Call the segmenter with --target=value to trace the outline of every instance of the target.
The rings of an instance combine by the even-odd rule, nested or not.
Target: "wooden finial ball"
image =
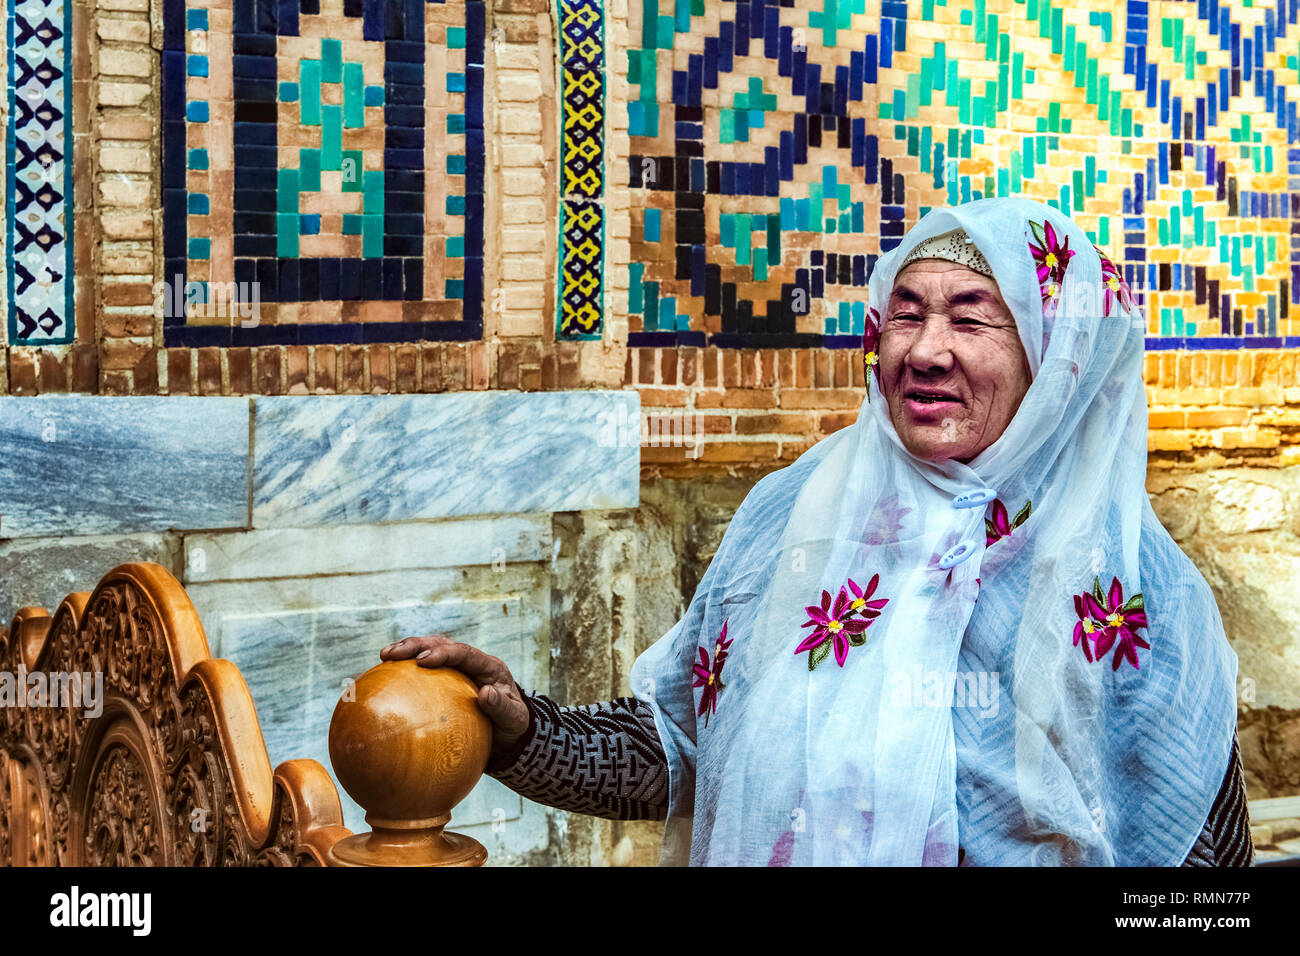
[[[477,685],[459,671],[449,668],[422,668],[412,659],[384,662],[368,670],[355,682],[353,700],[341,699],[335,708],[329,732],[329,754],[336,776],[347,793],[366,811],[366,820],[374,827],[414,828],[445,823],[452,808],[469,794],[486,768],[492,743],[492,725],[477,703]]]

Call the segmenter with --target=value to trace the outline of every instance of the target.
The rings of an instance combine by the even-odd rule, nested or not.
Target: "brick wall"
[[[624,369],[624,383],[638,390],[647,419],[668,421],[685,413],[702,427],[702,450],[697,455],[690,446],[664,445],[643,448],[643,474],[671,476],[733,471],[741,464],[767,470],[787,463],[812,444],[855,420],[864,394],[860,353],[849,350],[750,350],[629,348]],[[1242,465],[1288,466],[1300,463],[1300,355],[1288,350],[1156,351],[1145,356],[1144,374],[1150,411],[1148,447],[1152,468],[1169,467],[1180,464],[1208,468]]]

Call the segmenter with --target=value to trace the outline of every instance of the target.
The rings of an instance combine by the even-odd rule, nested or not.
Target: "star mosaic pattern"
[[[930,208],[991,196],[1024,195],[1065,209],[1119,265],[1148,317],[1148,348],[1300,347],[1300,326],[1291,310],[1300,302],[1300,33],[1297,0],[1226,4],[1213,0],[1106,0],[1085,4],[1034,0],[636,0],[629,7],[629,180],[633,188],[630,345],[706,344],[741,347],[858,347],[865,319],[867,278],[876,261]]]
[[[8,125],[5,131],[6,159],[6,251],[8,318],[8,342],[12,345],[52,345],[72,342],[74,334],[73,295],[73,207],[71,165],[72,131],[70,110],[71,92],[70,11],[64,0],[8,2],[6,12],[6,38],[8,90]]]
[[[484,154],[483,103],[484,3],[480,0],[240,0],[221,8],[184,0],[164,0],[163,107],[164,274],[172,295],[163,326],[167,346],[305,344],[479,339],[482,334]]]
[[[568,340],[599,339],[602,333],[604,252],[604,133],[605,107],[603,10],[599,0],[560,0],[562,178],[559,228],[561,248],[558,331],[559,338]]]

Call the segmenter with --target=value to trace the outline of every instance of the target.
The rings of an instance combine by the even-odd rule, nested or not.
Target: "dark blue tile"
[[[233,237],[233,251],[235,256],[274,256],[276,252],[276,236],[272,234],[240,234],[236,233]]]
[[[396,105],[390,102],[385,103],[385,118],[387,126],[404,126],[423,129],[425,116],[423,107],[418,105]]]
[[[486,5],[476,0],[470,0],[465,4],[466,16],[466,64],[484,65],[485,41]]]
[[[268,257],[256,259],[256,278],[259,285],[259,294],[263,302],[279,302],[278,283],[278,259]]]
[[[236,236],[253,235],[273,235],[276,231],[276,214],[272,212],[248,212],[236,211],[233,216],[233,231]]]
[[[278,22],[278,33],[282,36],[297,36],[299,32],[299,0],[278,0],[277,18]]]
[[[247,101],[275,104],[278,96],[278,85],[275,79],[251,78],[235,76],[232,83],[234,99],[238,102]]]
[[[424,164],[424,152],[420,149],[384,149],[384,163],[386,169],[422,169]]]
[[[299,283],[300,267],[300,259],[279,259],[278,276],[280,302],[295,302],[301,300]]]
[[[390,235],[399,236],[422,236],[424,232],[424,220],[423,215],[401,214],[395,214],[386,211],[385,220],[386,230]]]
[[[249,78],[274,79],[277,75],[277,63],[274,57],[265,56],[233,55],[232,60],[232,72],[235,77]]]
[[[339,259],[339,298],[345,301],[352,301],[364,298],[362,291],[362,277],[361,260],[353,258]]]
[[[423,264],[421,259],[414,257],[403,259],[403,281],[404,285],[403,298],[418,301],[423,299]]]
[[[319,298],[323,301],[335,301],[340,299],[340,277],[341,271],[340,260],[336,258],[323,258],[319,260]]]
[[[424,62],[424,43],[419,41],[404,41],[390,40],[385,43],[385,52],[386,62],[407,62],[420,63]],[[382,6],[381,0],[366,0],[367,10],[372,2]],[[366,39],[383,39],[382,35],[374,38],[367,36]]]
[[[277,133],[275,125],[266,123],[237,122],[233,124],[234,140],[235,144],[240,147],[254,145],[274,146],[277,142]]]
[[[412,127],[388,127],[385,131],[385,146],[389,148],[422,150],[425,142],[423,129]]]
[[[383,298],[389,300],[397,300],[403,298],[403,259],[393,257],[386,257],[382,260],[370,260],[373,261],[382,262],[382,282]],[[367,283],[368,288],[374,287]]]
[[[234,207],[236,211],[273,213],[276,211],[277,199],[275,190],[255,189],[235,189],[234,194]]]
[[[385,172],[385,183],[386,191],[399,192],[415,192],[422,193],[424,188],[424,174],[422,170],[393,170]]]
[[[301,301],[314,301],[319,299],[319,259],[309,257],[299,260],[299,296]]]
[[[275,58],[278,47],[277,38],[273,35],[256,33],[234,33],[233,38],[233,53],[239,55],[265,56]]]

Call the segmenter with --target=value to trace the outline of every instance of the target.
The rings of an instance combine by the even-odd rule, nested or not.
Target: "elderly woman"
[[[503,662],[443,637],[409,638],[380,655],[460,668],[480,684],[480,704],[496,725],[492,773],[523,795],[548,805],[618,819],[666,818],[664,860],[700,864],[1037,865],[1245,865],[1252,855],[1235,731],[1236,664],[1209,587],[1154,517],[1145,492],[1147,411],[1141,375],[1145,325],[1115,265],[1065,215],[1035,202],[1005,198],[932,211],[877,265],[869,284],[871,322],[865,340],[867,397],[857,421],[758,483],[742,504],[681,622],[638,659],[631,677],[636,697],[572,709],[519,690]]]

